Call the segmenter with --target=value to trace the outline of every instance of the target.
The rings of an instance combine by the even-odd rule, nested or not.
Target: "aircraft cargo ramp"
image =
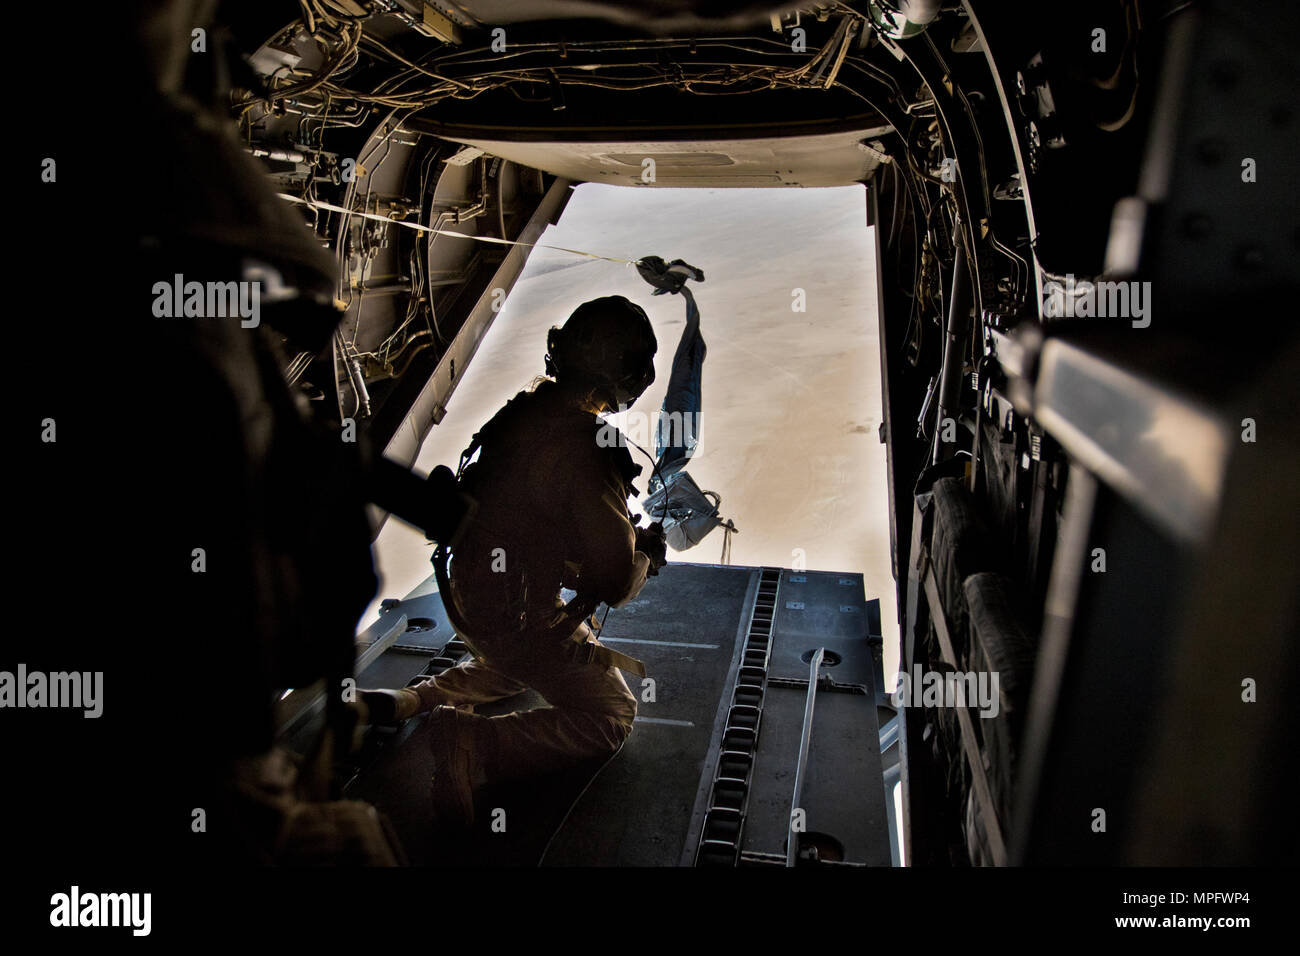
[[[389,817],[412,864],[440,866],[628,865],[632,866],[810,864],[889,866],[892,856],[877,716],[880,634],[878,602],[865,600],[861,574],[674,563],[650,581],[635,601],[609,612],[601,641],[646,663],[647,680],[624,674],[638,701],[637,725],[622,750],[609,761],[493,788],[480,795],[475,825],[467,831],[437,832],[430,823],[428,792],[432,764],[423,716],[396,728],[371,730],[344,795],[372,802]],[[373,647],[360,655],[358,684],[363,687],[403,686],[454,665],[467,651],[451,630],[432,581],[401,602],[390,602],[379,621],[361,637]],[[530,691],[477,712],[506,713],[546,704]],[[793,854],[788,852],[791,830],[798,834]]]

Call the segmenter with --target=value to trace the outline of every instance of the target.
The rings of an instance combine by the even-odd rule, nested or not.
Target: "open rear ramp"
[[[636,866],[785,864],[793,820],[797,861],[889,866],[890,854],[876,712],[878,617],[875,602],[864,601],[862,575],[674,563],[650,581],[635,601],[610,611],[600,640],[646,663],[647,681],[628,680],[639,701],[636,727],[622,750],[609,761],[486,791],[473,830],[459,834],[434,833],[428,814],[429,749],[421,718],[395,731],[373,731],[348,796],[372,801],[390,817],[413,863],[436,865],[617,865]],[[465,650],[446,624],[436,592],[422,587],[414,597],[390,607],[365,637],[375,638],[403,615],[417,626],[393,641],[360,675],[360,686],[399,686],[450,666]],[[529,692],[479,713],[514,711],[546,704]],[[808,692],[818,650],[822,660]]]

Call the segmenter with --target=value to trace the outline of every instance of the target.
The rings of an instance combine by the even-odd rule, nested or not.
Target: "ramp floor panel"
[[[594,780],[555,837],[544,861],[548,865],[594,864],[650,866],[678,865],[689,832],[701,777],[707,769],[719,705],[737,656],[738,625],[755,572],[751,569],[679,564],[665,567],[630,605],[611,611],[601,640],[642,660],[654,685],[654,701],[639,700],[637,723],[622,751]],[[640,682],[633,678],[634,694]]]
[[[876,866],[891,865],[877,717],[871,619],[860,574],[787,570],[783,571],[773,623],[767,687],[742,844],[744,852],[785,856],[792,810],[793,792],[812,655],[820,647],[827,652],[820,672],[824,683],[816,693],[805,783],[799,809],[803,810],[804,843],[815,844],[822,859]]]
[[[816,844],[823,859],[874,866],[891,865],[874,699],[858,693],[820,689],[816,697],[806,776],[800,807],[804,812],[805,842]],[[742,843],[744,852],[785,856],[790,823],[795,773],[803,721],[805,688],[768,687]]]
[[[616,757],[536,778],[485,788],[478,801],[476,826],[468,830],[438,831],[432,823],[429,800],[432,756],[424,717],[412,719],[396,730],[372,729],[358,774],[345,791],[349,798],[371,801],[389,817],[412,864],[451,866],[676,865],[693,860],[758,588],[760,568],[675,563],[664,568],[632,603],[609,611],[601,641],[646,663],[647,680],[623,674],[638,701],[638,717],[631,736]],[[740,848],[751,854],[784,855],[806,687],[792,686],[808,676],[807,651],[824,646],[838,659],[822,673],[857,689],[818,690],[803,802],[809,836],[824,857],[871,865],[890,865],[866,610],[859,575],[783,571],[772,632],[769,674],[779,682],[767,687]],[[453,635],[435,594],[422,587],[419,596],[386,612],[435,621],[437,626],[402,637],[359,676],[359,686],[402,686],[429,667]],[[490,715],[547,705],[532,691],[478,710]]]
[[[838,682],[871,687],[874,682],[872,656],[867,652],[868,623],[863,581],[861,574],[790,571],[782,571],[780,594],[773,625],[774,641],[769,664],[769,676],[781,678],[807,679],[811,651],[822,646],[834,656],[824,671]]]

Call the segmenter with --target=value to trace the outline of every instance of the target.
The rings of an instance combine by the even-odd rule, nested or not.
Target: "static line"
[[[673,726],[694,727],[694,723],[690,721],[672,719],[636,716],[633,722],[638,722]]]
[[[439,229],[404,220],[394,219],[376,214],[350,209],[320,200],[308,200],[283,193],[276,193],[280,198],[315,209],[319,209],[381,222],[403,226],[422,232],[457,238],[497,244],[557,250],[590,258],[632,265],[638,265],[641,261],[600,255],[578,250],[546,244],[513,241],[495,237],[464,234],[454,231]]]

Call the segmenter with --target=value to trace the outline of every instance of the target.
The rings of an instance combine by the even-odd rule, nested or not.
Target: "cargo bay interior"
[[[1244,143],[1254,161],[1283,157],[1290,114],[1277,100],[1277,55],[1217,4],[1067,3],[1050,19],[1032,4],[897,2],[826,3],[758,12],[753,4],[721,4],[707,17],[676,4],[397,2],[306,4],[323,22],[238,23],[252,66],[273,92],[239,117],[251,150],[338,258],[344,324],[324,355],[298,355],[286,374],[313,399],[360,423],[390,459],[410,467],[475,375],[475,356],[528,261],[527,246],[454,239],[428,229],[527,244],[540,242],[580,182],[632,190],[866,186],[862,225],[875,239],[862,271],[875,277],[880,379],[892,592],[882,603],[854,569],[674,563],[628,613],[611,615],[606,640],[627,642],[682,690],[651,710],[626,748],[586,786],[592,767],[552,783],[530,811],[508,793],[485,798],[536,817],[493,844],[485,835],[444,840],[420,831],[420,722],[370,734],[360,762],[339,767],[347,792],[386,809],[418,862],[961,865],[973,863],[1234,861],[1279,853],[1261,822],[1278,794],[1267,782],[1274,703],[1242,711],[1212,689],[1216,674],[1285,672],[1294,571],[1253,561],[1251,489],[1294,499],[1236,440],[1237,421],[1281,406],[1295,345],[1277,325],[1253,324],[1251,338],[1221,335],[1222,314],[1266,314],[1269,297],[1296,283],[1289,197],[1267,182],[1247,193],[1224,186],[1223,142]],[[419,588],[375,609],[359,643],[358,679],[398,685],[449,665],[462,650],[429,590]],[[900,668],[1001,673],[1000,716],[978,721],[967,708],[894,707],[886,693],[885,633]],[[1148,334],[1140,313],[1109,322],[1061,320],[1060,297],[1078,302],[1112,279],[1156,288],[1161,316]],[[283,701],[286,740],[310,723],[311,694],[300,691]],[[1295,460],[1295,423],[1273,417],[1273,460]],[[611,814],[606,789],[637,793],[638,828]],[[1234,773],[1208,773],[1198,752],[1221,752],[1234,746]],[[1108,806],[1112,837],[1099,840],[1085,817]],[[1225,609],[1254,592],[1248,625]],[[1192,725],[1202,746],[1190,753],[1178,728]],[[901,784],[903,817],[894,821],[893,785]],[[1113,572],[1090,567],[1101,547]]]

